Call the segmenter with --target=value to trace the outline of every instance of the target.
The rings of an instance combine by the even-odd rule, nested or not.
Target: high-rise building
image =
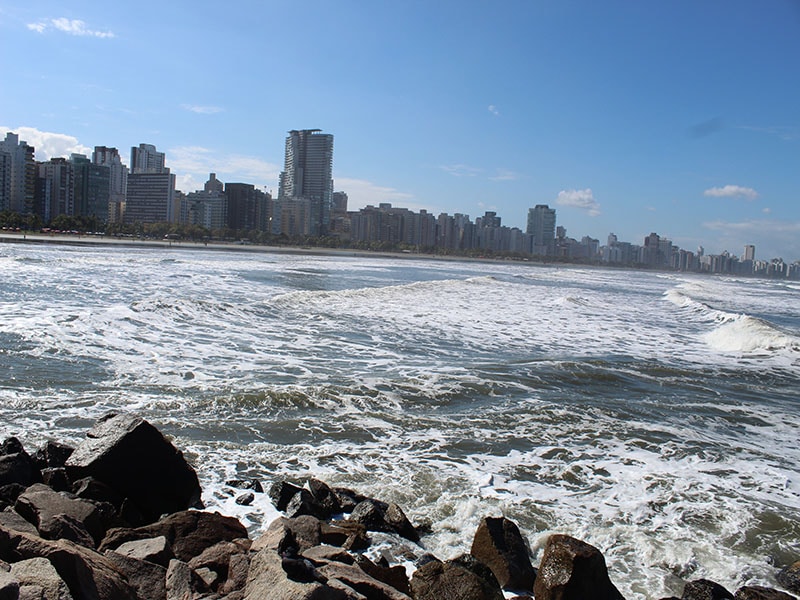
[[[127,189],[128,167],[123,163],[117,148],[102,146],[95,146],[92,156],[92,162],[96,165],[108,166],[110,170],[109,193],[110,209],[113,214],[121,215],[124,204],[126,199]]]
[[[137,147],[131,147],[131,171],[128,177],[123,222],[128,224],[139,223],[174,222],[177,218],[175,207],[175,177],[165,165],[165,155],[149,144],[141,144]]]
[[[108,166],[95,164],[86,156],[79,154],[72,154],[70,160],[73,166],[74,178],[74,215],[79,216],[94,217],[99,225],[105,224],[108,220],[109,214],[110,190],[110,170]]]
[[[46,224],[59,215],[74,216],[74,165],[64,157],[59,158],[53,158],[48,161],[38,163],[39,174],[35,184],[36,212]]]
[[[528,213],[526,233],[531,236],[531,253],[537,255],[552,255],[555,247],[556,219],[556,210],[551,208],[547,205],[540,205],[530,208]]]
[[[743,261],[755,261],[755,246],[750,244],[744,246]]]
[[[38,174],[38,170],[34,155],[34,148],[23,141],[20,142],[17,134],[8,131],[4,140],[0,140],[0,210],[9,210],[20,213],[29,214],[34,212],[36,182]]]
[[[319,129],[290,131],[285,143],[285,169],[280,175],[278,202],[288,204],[285,208],[293,207],[293,215],[287,215],[293,224],[287,234],[291,237],[302,235],[318,236],[328,233],[332,209],[333,191],[332,169],[333,159],[333,135],[321,133]],[[287,212],[282,206],[281,213]],[[286,222],[282,227],[286,230]]]

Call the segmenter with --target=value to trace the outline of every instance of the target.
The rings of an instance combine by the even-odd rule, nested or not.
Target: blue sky
[[[287,130],[314,127],[335,135],[334,187],[349,193],[351,210],[381,202],[430,212],[467,213],[472,219],[494,209],[506,225],[524,228],[528,208],[541,203],[557,208],[557,220],[571,237],[593,236],[604,242],[610,232],[638,244],[653,230],[685,249],[741,254],[744,243],[755,243],[757,258],[800,259],[800,0],[737,1],[531,0],[406,2],[356,1],[106,2],[0,2],[0,133],[12,129],[36,147],[39,161],[102,145],[118,147],[127,165],[131,146],[149,142],[164,152],[183,192],[194,191],[215,171],[222,181],[254,183],[276,193]]]

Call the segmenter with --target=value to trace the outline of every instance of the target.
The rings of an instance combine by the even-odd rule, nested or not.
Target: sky
[[[200,190],[212,171],[223,181],[251,183],[276,194],[289,129],[319,129],[334,135],[334,189],[348,193],[350,210],[385,202],[414,210],[468,214],[472,219],[495,210],[505,225],[525,229],[528,209],[542,203],[557,209],[557,223],[578,240],[587,234],[605,243],[610,232],[637,245],[652,231],[685,249],[741,255],[745,244],[756,244],[756,259],[800,259],[800,0],[603,0],[453,0],[388,2],[381,0],[174,2],[0,1],[0,136],[11,130],[36,148],[37,161],[79,152],[89,155],[95,145],[115,146],[129,165],[131,147],[147,142],[163,152],[182,192]]]

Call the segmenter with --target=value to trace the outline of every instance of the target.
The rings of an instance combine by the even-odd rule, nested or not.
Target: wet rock
[[[140,417],[132,415],[111,413],[99,420],[67,460],[65,465],[69,476],[73,481],[90,475],[111,487],[120,495],[131,500],[148,521],[153,522],[162,515],[200,506],[201,489],[196,473],[183,456],[155,427]]]
[[[680,600],[733,600],[734,596],[729,591],[719,584],[709,580],[703,579],[688,582],[685,586]]]
[[[271,486],[268,494],[276,509],[280,511],[285,511],[289,503],[296,494],[297,494],[304,489],[300,487],[285,481],[278,481]]]
[[[777,576],[777,581],[784,587],[791,592],[796,593],[800,593],[800,560],[781,570]]]
[[[341,487],[334,487],[333,490],[341,507],[341,511],[345,513],[351,513],[358,504],[368,499],[367,497],[350,489]]]
[[[55,441],[47,441],[42,447],[38,449],[32,457],[37,467],[42,470],[46,468],[63,468],[67,460],[74,450],[74,447]]]
[[[309,490],[315,504],[324,516],[323,518],[329,518],[333,515],[340,513],[342,510],[339,500],[334,491],[325,483],[317,479],[311,478],[308,482]]]
[[[464,557],[455,560],[443,562],[433,560],[428,562],[416,570],[412,576],[410,584],[412,595],[415,600],[503,600],[504,596],[496,579],[487,566],[482,570],[475,565],[475,560]]]
[[[402,537],[416,543],[420,541],[420,537],[417,531],[408,519],[400,507],[395,503],[389,503],[383,515],[385,521],[393,531]]]
[[[371,542],[366,529],[362,524],[349,521],[337,521],[333,523],[321,522],[321,542],[354,551],[361,550],[368,548]]]
[[[597,548],[569,536],[559,534],[550,536],[546,544],[534,585],[534,595],[537,600],[623,600],[622,596],[610,580],[603,555]]]
[[[502,588],[524,591],[532,591],[535,579],[535,572],[531,564],[526,543],[515,523],[503,517],[497,518],[487,517],[482,519],[476,531],[471,548],[471,554],[477,559],[488,566],[496,577]]]
[[[22,445],[17,438],[12,437],[6,439],[0,448],[0,486],[3,486],[15,483],[27,487],[35,483],[39,483],[43,480],[40,471],[31,457],[24,449]]]
[[[760,586],[745,586],[737,590],[734,596],[735,600],[797,600],[794,596],[774,589]]]
[[[255,495],[251,492],[241,495],[235,499],[235,504],[243,506],[248,506],[252,504],[255,499]]]

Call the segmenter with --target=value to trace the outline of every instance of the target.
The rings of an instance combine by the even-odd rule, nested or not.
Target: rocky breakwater
[[[610,579],[601,552],[587,543],[562,534],[549,537],[538,570],[531,565],[529,547],[516,525],[506,518],[484,517],[474,535],[470,553],[445,562],[425,552],[423,532],[410,523],[399,506],[312,479],[299,486],[287,481],[275,481],[267,493],[283,515],[254,541],[238,519],[203,510],[198,476],[182,455],[154,426],[133,415],[111,414],[100,420],[76,449],[51,441],[30,455],[15,437],[5,440],[0,450],[0,600],[263,600],[499,600],[510,597],[544,600],[615,600],[623,598]],[[699,580],[687,583],[681,600],[789,600],[794,596],[772,589],[745,586],[732,594],[714,582]],[[800,591],[799,562],[780,573],[779,580],[788,590]],[[264,493],[259,482],[229,482],[233,486],[249,488],[239,499],[246,504],[254,493]]]

